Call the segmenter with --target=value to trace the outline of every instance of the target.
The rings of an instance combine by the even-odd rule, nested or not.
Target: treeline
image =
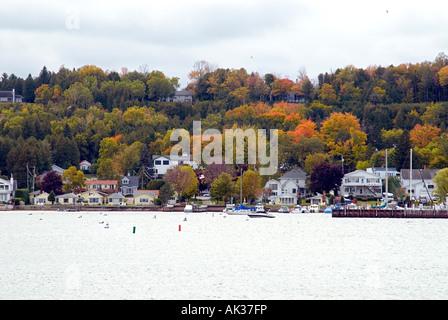
[[[3,74],[0,86],[1,91],[15,89],[27,103],[0,103],[0,169],[3,176],[13,172],[21,187],[27,186],[27,174],[49,170],[52,163],[67,169],[85,159],[93,163],[93,172],[105,178],[137,171],[150,164],[150,155],[168,153],[173,143],[169,140],[172,128],[183,128],[191,132],[193,121],[202,120],[202,130],[213,128],[220,130],[237,126],[280,130],[279,145],[279,161],[282,171],[296,165],[309,172],[315,164],[324,161],[343,164],[346,170],[384,165],[384,148],[391,148],[390,161],[398,170],[409,164],[408,149],[414,148],[414,167],[442,168],[448,166],[448,57],[440,53],[436,61],[385,67],[370,67],[365,70],[349,66],[329,74],[321,74],[315,82],[302,73],[295,81],[271,74],[247,73],[245,69],[229,69],[215,68],[204,61],[196,62],[190,75],[191,82],[186,89],[194,92],[194,104],[166,102],[162,101],[179,89],[178,77],[169,78],[159,71],[106,72],[95,66],[85,66],[73,71],[61,66],[58,72],[51,72],[44,67],[38,76],[22,79],[12,75]]]

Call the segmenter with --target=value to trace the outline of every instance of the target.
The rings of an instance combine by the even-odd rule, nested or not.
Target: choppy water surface
[[[106,214],[97,212],[22,212],[0,212],[0,299],[448,299],[448,220],[436,219],[375,219],[335,218],[322,214],[280,214],[274,219],[250,219],[244,216],[228,216],[217,213],[110,212]]]

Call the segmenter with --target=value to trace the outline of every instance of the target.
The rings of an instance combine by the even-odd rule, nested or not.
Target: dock
[[[406,219],[415,218],[435,218],[444,219],[448,218],[448,210],[424,209],[333,209],[332,214],[332,218],[408,218]]]

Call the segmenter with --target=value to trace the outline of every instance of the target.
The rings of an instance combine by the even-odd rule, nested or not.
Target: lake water
[[[279,214],[273,219],[250,219],[245,216],[231,216],[215,213],[110,212],[32,212],[0,212],[0,299],[276,299],[448,299],[448,219],[388,219],[334,218],[325,214]]]

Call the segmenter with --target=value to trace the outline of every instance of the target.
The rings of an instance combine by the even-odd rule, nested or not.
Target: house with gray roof
[[[127,175],[123,177],[121,181],[121,186],[120,190],[122,195],[127,196],[133,196],[135,195],[138,188],[139,182],[139,177],[137,176],[133,176]]]
[[[302,169],[296,168],[291,170],[279,178],[278,180],[274,179],[268,180],[264,188],[270,188],[272,191],[272,195],[268,199],[269,202],[273,204],[277,204],[296,205],[299,197],[302,198],[308,196],[308,192],[306,188],[306,174]]]
[[[23,101],[23,97],[20,95],[16,94],[14,89],[10,91],[0,91],[0,102],[21,102]]]
[[[412,169],[412,177],[410,169],[401,169],[400,174],[401,182],[401,186],[406,190],[405,192],[412,195],[413,199],[418,200],[423,200],[421,199],[429,200],[434,196],[433,192],[435,189],[435,183],[433,179],[439,170],[440,169]]]

